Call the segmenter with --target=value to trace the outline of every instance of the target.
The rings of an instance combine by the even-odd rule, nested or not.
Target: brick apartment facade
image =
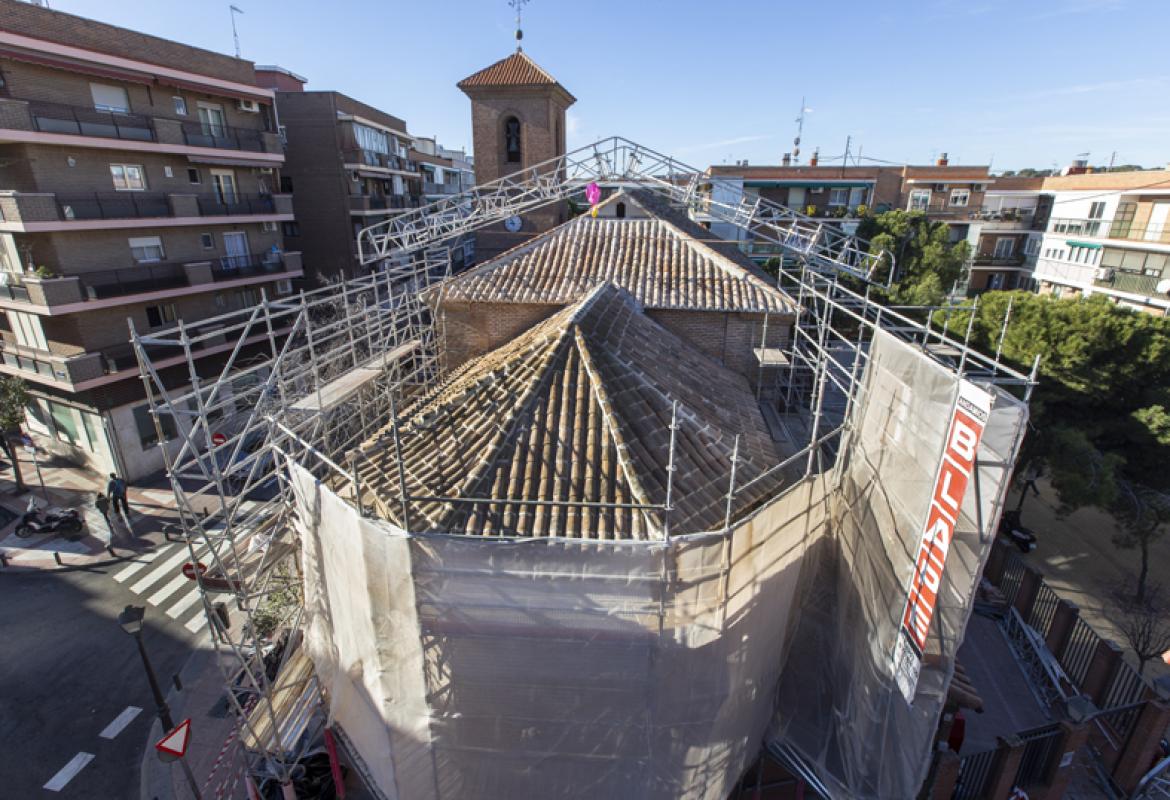
[[[392,215],[425,205],[424,175],[413,147],[415,139],[408,131],[406,121],[335,91],[304,91],[304,79],[280,67],[257,67],[257,80],[263,85],[275,89],[276,103],[286,142],[286,162],[282,173],[292,192],[297,221],[287,234],[288,247],[302,251],[313,283],[337,275],[353,276],[359,272],[357,233],[363,228],[380,223]]]
[[[164,462],[129,342],[128,319],[140,331],[172,326],[177,319],[190,324],[259,302],[262,290],[270,296],[291,292],[291,280],[302,276],[301,253],[286,248],[282,233],[293,221],[291,198],[279,192],[284,157],[270,91],[257,85],[252,63],[12,0],[0,0],[0,308],[3,312],[1,373],[23,377],[36,397],[28,426],[50,450],[103,471],[116,469],[132,479],[160,470]],[[221,353],[209,346],[199,364],[211,374]],[[175,447],[173,424],[164,424],[164,433]]]

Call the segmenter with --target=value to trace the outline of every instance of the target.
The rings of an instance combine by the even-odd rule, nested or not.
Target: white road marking
[[[100,732],[99,737],[106,739],[113,739],[119,734],[142,712],[141,708],[133,706],[128,706],[112,721]]]
[[[136,560],[130,565],[115,575],[114,580],[118,582],[124,582],[135,573],[146,566],[157,558],[161,554],[161,550],[157,550],[145,554]]]
[[[172,581],[149,597],[148,603],[152,605],[157,606],[168,597],[176,592],[185,584],[194,586],[194,582],[189,579],[180,572]]]
[[[193,590],[174,603],[171,607],[166,610],[167,615],[173,619],[177,619],[183,615],[192,605],[198,602],[199,598],[198,588],[193,586]]]
[[[43,786],[46,791],[60,792],[95,756],[89,753],[80,752]]]
[[[185,626],[187,630],[193,633],[197,633],[201,631],[209,631],[208,627],[207,620],[202,608],[200,608],[199,613],[194,616],[191,620],[187,622]]]
[[[185,544],[180,544],[174,549],[169,557],[154,568],[149,573],[130,588],[133,593],[140,594],[150,586],[160,580],[160,572],[164,575],[189,560],[190,554],[188,548]]]

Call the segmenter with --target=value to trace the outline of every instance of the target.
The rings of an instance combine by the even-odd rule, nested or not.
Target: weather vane
[[[517,51],[522,50],[521,41],[523,37],[523,33],[521,25],[522,9],[531,0],[508,0],[508,5],[514,9],[516,13],[516,31],[515,36],[517,43]]]

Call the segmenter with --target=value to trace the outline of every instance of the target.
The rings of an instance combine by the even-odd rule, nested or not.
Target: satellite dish
[[[1170,294],[1170,279],[1162,279],[1156,286],[1156,292],[1163,294]]]

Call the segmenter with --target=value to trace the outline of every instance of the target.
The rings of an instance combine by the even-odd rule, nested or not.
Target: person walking
[[[109,498],[100,491],[95,499],[95,506],[102,516],[111,534],[113,534],[113,527],[109,516],[110,502]]]
[[[126,482],[114,473],[110,473],[110,478],[107,488],[107,492],[112,502],[115,514],[119,513],[119,509],[129,523],[129,510],[127,502],[127,486]]]

